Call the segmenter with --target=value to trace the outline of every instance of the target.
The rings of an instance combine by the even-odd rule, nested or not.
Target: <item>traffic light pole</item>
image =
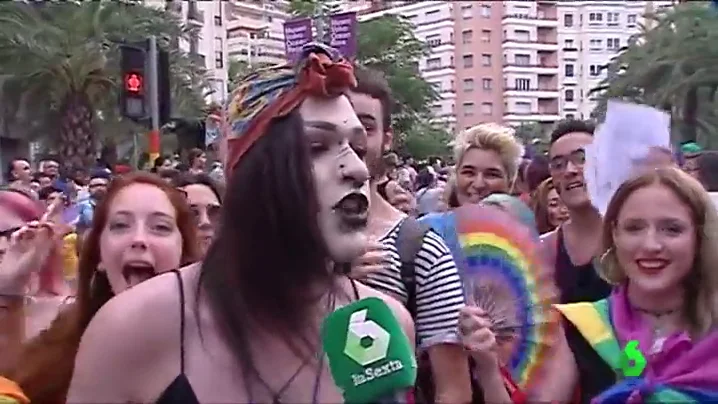
[[[149,84],[150,124],[151,122],[148,144],[148,151],[150,163],[151,165],[159,155],[160,151],[160,136],[159,132],[160,128],[159,93],[158,60],[159,53],[158,50],[157,41],[155,36],[149,36],[149,53],[148,58]]]

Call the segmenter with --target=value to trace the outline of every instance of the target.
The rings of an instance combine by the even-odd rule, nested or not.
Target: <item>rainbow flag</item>
[[[718,332],[713,332],[688,348],[685,344],[665,345],[668,350],[676,349],[676,354],[671,362],[661,368],[651,369],[638,377],[623,377],[619,369],[622,351],[611,321],[610,300],[613,296],[593,303],[581,303],[554,305],[568,321],[575,325],[582,335],[598,354],[611,368],[616,370],[618,382],[591,401],[595,404],[606,404],[634,402],[659,403],[711,403],[718,402],[718,347]],[[652,364],[649,357],[649,369]]]

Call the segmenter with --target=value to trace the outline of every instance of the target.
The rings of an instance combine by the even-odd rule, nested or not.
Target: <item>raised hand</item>
[[[42,222],[32,221],[11,235],[8,247],[0,264],[0,293],[23,293],[29,275],[40,270],[61,235],[56,230],[54,225],[49,222]]]
[[[459,328],[461,340],[464,347],[471,355],[475,360],[477,368],[482,369],[490,370],[498,368],[498,346],[495,334],[491,330],[491,322],[487,314],[483,309],[473,306],[466,306],[460,310],[459,323]]]

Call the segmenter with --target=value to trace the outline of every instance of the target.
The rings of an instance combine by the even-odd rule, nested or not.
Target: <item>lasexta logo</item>
[[[373,320],[367,320],[368,308],[354,313],[350,317],[344,353],[358,364],[362,366],[367,366],[386,358],[390,342],[391,336],[389,333]]]

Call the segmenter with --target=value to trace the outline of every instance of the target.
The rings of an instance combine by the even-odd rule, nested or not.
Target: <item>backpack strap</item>
[[[406,307],[414,320],[416,316],[416,282],[414,262],[417,255],[423,243],[423,238],[431,227],[412,218],[408,217],[400,224],[396,240],[396,245],[401,263],[400,269],[402,282],[405,286],[407,293],[407,300]]]

